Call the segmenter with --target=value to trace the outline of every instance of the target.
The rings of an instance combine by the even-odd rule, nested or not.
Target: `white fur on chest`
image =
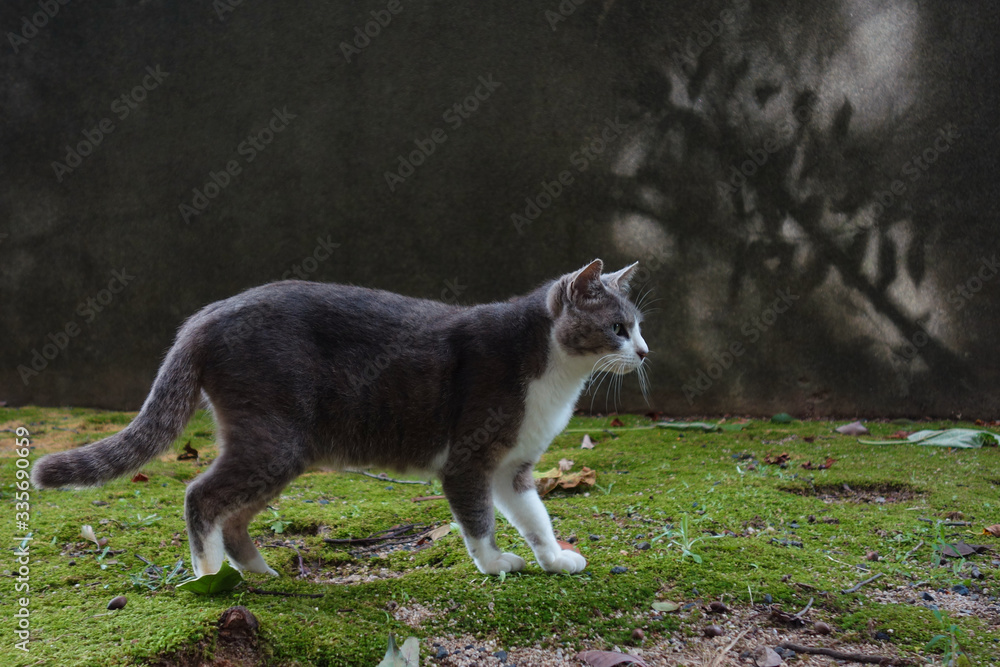
[[[592,362],[585,359],[570,357],[562,352],[555,340],[551,340],[549,362],[542,376],[530,382],[526,393],[525,412],[515,446],[505,459],[511,463],[536,462],[551,442],[568,424],[577,400],[593,367]]]

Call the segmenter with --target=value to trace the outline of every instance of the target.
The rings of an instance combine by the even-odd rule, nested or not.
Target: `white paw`
[[[505,572],[509,573],[523,570],[526,565],[526,561],[522,558],[512,553],[501,553],[491,561],[482,563],[476,562],[478,568],[483,574],[496,575]]]
[[[586,568],[587,562],[583,556],[571,550],[561,550],[555,557],[539,563],[546,572],[573,574],[582,571]]]

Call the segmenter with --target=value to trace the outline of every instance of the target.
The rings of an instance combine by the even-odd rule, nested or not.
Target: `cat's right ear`
[[[575,272],[563,276],[549,293],[548,306],[552,315],[557,316],[561,313],[563,304],[572,304],[582,308],[588,301],[592,301],[598,298],[604,289],[601,277],[603,266],[602,260],[596,259],[585,267]]]

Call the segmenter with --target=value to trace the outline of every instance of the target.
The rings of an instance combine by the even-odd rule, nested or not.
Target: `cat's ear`
[[[602,279],[609,289],[618,291],[623,295],[627,295],[630,288],[630,283],[633,278],[638,267],[638,262],[637,262],[616,272],[603,275]]]
[[[573,304],[579,307],[583,306],[589,301],[596,300],[605,289],[601,279],[601,271],[603,267],[603,261],[597,259],[578,271],[564,275],[553,285],[548,294],[548,309],[553,317],[558,317],[562,312],[563,306],[567,304]]]
[[[603,292],[603,285],[601,279],[601,272],[603,268],[603,261],[595,258],[590,264],[569,276],[566,287],[566,294],[570,302],[579,305],[586,301],[597,297]]]

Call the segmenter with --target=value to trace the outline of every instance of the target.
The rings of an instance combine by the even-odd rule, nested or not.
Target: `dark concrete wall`
[[[474,302],[510,296],[598,256],[615,266],[638,258],[649,270],[647,331],[652,350],[653,407],[678,412],[995,415],[998,395],[996,348],[998,279],[981,266],[997,253],[997,11],[991,3],[841,2],[820,10],[773,2],[661,3],[406,3],[349,62],[343,49],[387,3],[183,3],[157,1],[105,4],[70,1],[47,19],[39,2],[8,2],[0,9],[2,94],[0,261],[0,401],[137,408],[179,323],[204,304],[297,270],[311,279],[365,284],[411,294]],[[390,188],[385,173],[434,135],[434,152]],[[573,180],[548,204],[543,188],[565,171]],[[630,379],[619,408],[645,408]],[[267,145],[249,142],[271,123],[277,130]],[[83,142],[97,145],[78,161],[67,152]],[[511,215],[535,214],[526,198],[545,208],[530,224]],[[786,312],[769,311],[778,291],[786,296]],[[934,162],[913,166],[938,141]],[[464,119],[447,111],[468,99]]]

